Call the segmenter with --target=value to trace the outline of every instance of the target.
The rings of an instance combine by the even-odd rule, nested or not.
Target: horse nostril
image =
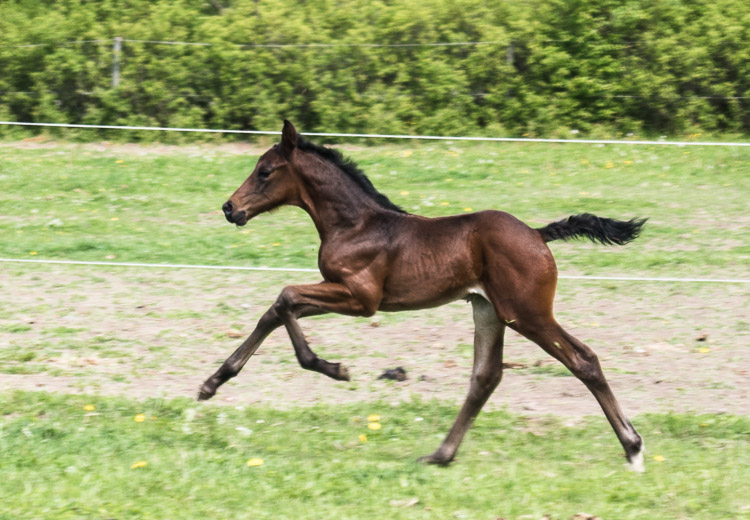
[[[227,201],[222,207],[226,220],[231,223],[235,223],[232,217],[233,207],[231,202]]]

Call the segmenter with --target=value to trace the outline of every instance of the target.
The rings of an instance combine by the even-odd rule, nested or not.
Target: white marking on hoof
[[[631,457],[628,464],[629,469],[635,472],[639,473],[643,473],[645,470],[644,459],[643,455],[645,450],[642,444],[641,450],[636,454]]]

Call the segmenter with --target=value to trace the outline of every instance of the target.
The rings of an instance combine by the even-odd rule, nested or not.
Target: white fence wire
[[[679,141],[663,140],[645,140],[579,139],[536,138],[459,136],[444,136],[422,135],[347,133],[329,132],[304,132],[304,136],[351,138],[407,140],[477,141],[482,142],[522,142],[576,144],[598,144],[602,145],[611,144],[665,146],[711,146],[734,147],[750,147],[750,142]],[[209,133],[262,135],[280,135],[280,131],[187,128],[117,125],[94,125],[84,124],[0,121],[0,125],[14,126],[48,127],[83,129],[96,129],[142,131],[159,131]]]
[[[688,146],[730,146],[749,147],[750,143],[723,142],[668,141],[569,139],[516,138],[459,136],[425,136],[382,134],[360,134],[325,132],[311,132],[303,134],[309,136],[355,138],[403,139],[462,141],[518,142],[557,143],[653,145]],[[268,267],[150,263],[137,263],[65,260],[26,259],[0,258],[0,263],[12,263],[143,268],[226,270],[278,272],[300,272],[319,273],[318,269],[308,268],[284,267],[280,268]],[[262,135],[280,135],[279,131],[270,131],[160,127],[113,125],[93,125],[58,123],[47,123],[0,121],[0,125],[9,125],[92,129],[163,131],[220,133]],[[599,281],[694,283],[716,283],[745,284],[750,283],[750,279],[728,278],[637,277],[617,276],[562,275],[560,279]]]
[[[167,270],[178,269],[225,270],[271,272],[290,272],[319,273],[318,269],[309,268],[281,267],[238,266],[216,265],[173,264],[163,263],[142,263],[64,260],[24,259],[0,258],[0,262],[7,263],[14,263],[60,265],[94,266],[113,267],[146,268],[154,268]],[[558,278],[563,279],[593,281],[653,282],[691,283],[748,284],[750,279],[718,278],[698,278],[607,276],[573,275],[560,274]]]

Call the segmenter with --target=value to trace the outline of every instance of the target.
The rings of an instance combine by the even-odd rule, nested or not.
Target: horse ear
[[[290,158],[293,151],[296,148],[298,139],[298,134],[295,128],[291,122],[287,120],[284,120],[284,125],[282,131],[281,148],[281,152],[284,157]]]

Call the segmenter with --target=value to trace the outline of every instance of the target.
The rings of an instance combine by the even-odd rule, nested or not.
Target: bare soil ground
[[[144,143],[115,143],[106,141],[79,143],[73,143],[65,141],[57,141],[46,136],[37,136],[17,141],[0,142],[0,148],[27,149],[37,150],[41,149],[83,152],[93,152],[120,157],[125,156],[162,156],[166,155],[203,156],[207,153],[219,153],[225,155],[260,155],[279,139],[272,136],[265,138],[257,138],[255,142],[223,142],[182,144]],[[335,147],[342,150],[358,150],[365,147],[351,144],[342,144]]]
[[[0,275],[0,391],[18,389],[73,393],[121,394],[131,397],[194,397],[198,387],[240,343],[285,284],[318,282],[312,274],[54,266],[21,266],[6,263]],[[631,416],[654,411],[750,413],[750,360],[747,285],[560,281],[556,303],[558,319],[569,331],[597,351],[608,378],[625,411]],[[470,305],[461,301],[436,309],[411,313],[381,314],[364,320],[330,315],[302,321],[312,347],[321,357],[348,365],[353,380],[346,384],[299,368],[285,330],[273,332],[239,376],[221,388],[211,404],[261,404],[275,407],[380,400],[388,404],[416,397],[461,403],[467,389],[472,359],[472,326]],[[602,412],[584,386],[534,344],[508,330],[504,361],[512,364],[487,406],[528,414],[554,414],[573,418]],[[384,370],[399,366],[407,370],[408,378],[404,383],[377,379]]]

